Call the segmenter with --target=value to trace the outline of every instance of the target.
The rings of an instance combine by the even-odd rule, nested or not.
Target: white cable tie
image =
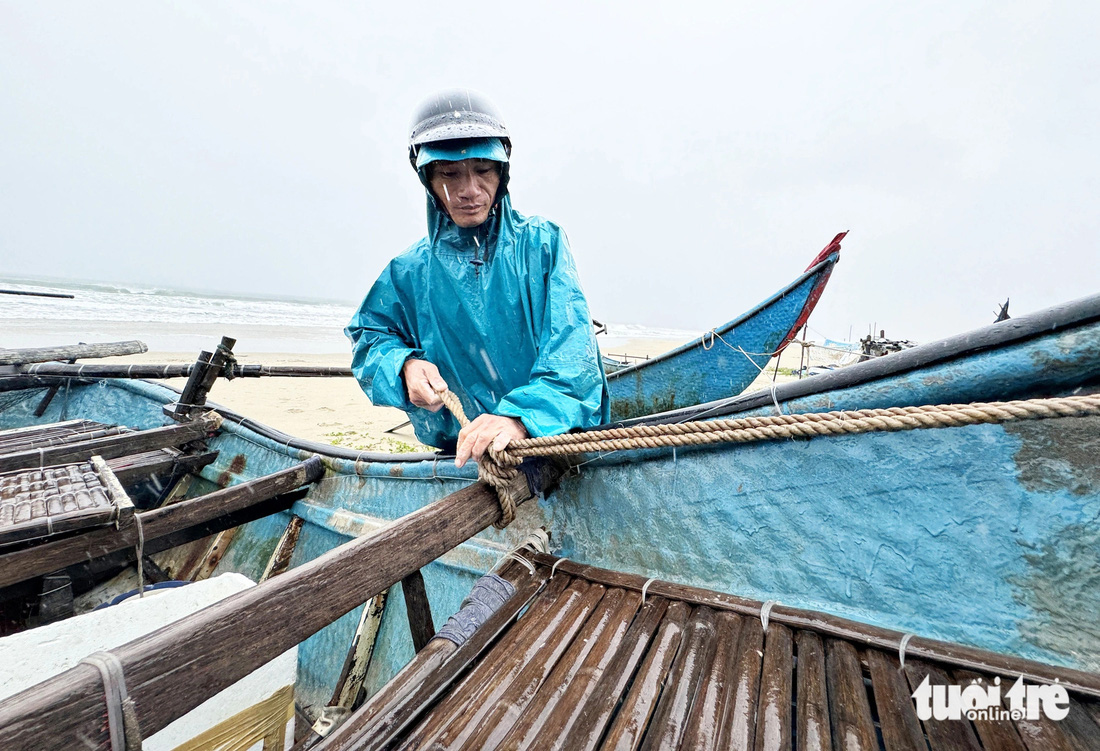
[[[649,578],[643,585],[641,592],[641,603],[644,605],[648,588],[657,578]]]
[[[551,573],[550,577],[551,581],[555,576],[557,567],[562,563],[570,559],[567,557],[562,557],[557,560],[553,565],[551,569]]]
[[[769,600],[762,604],[759,615],[761,622],[763,631],[766,633],[768,627],[770,614],[773,607],[779,602],[775,600]]]
[[[900,667],[904,668],[906,651],[909,641],[916,635],[912,633],[905,633],[899,644],[899,659]]]
[[[132,374],[133,364],[130,364],[127,369],[127,378],[131,378]]]
[[[536,572],[535,566],[527,559],[520,555],[515,551],[511,551],[504,556],[505,559],[513,559],[525,566],[529,572],[530,575],[534,575]]]
[[[40,462],[39,461],[40,466],[39,468],[40,470],[44,469],[44,448],[40,447],[38,450]]]

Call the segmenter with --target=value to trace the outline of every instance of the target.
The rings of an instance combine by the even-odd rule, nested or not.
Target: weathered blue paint
[[[751,384],[774,354],[787,344],[807,318],[839,258],[839,243],[834,241],[838,250],[829,254],[790,284],[747,312],[707,334],[655,358],[610,372],[607,376],[612,402],[612,420],[620,420],[703,403],[740,393]]]
[[[1070,470],[1053,471],[1046,487],[1029,489],[1021,481],[1020,457],[1042,440],[1045,460],[1057,466],[1067,448],[1059,434],[1086,425],[1093,435],[1092,450],[1100,453],[1100,420],[1091,418],[1033,423],[1028,438],[1000,425],[754,444],[689,451],[651,453],[643,462],[592,462],[580,476],[567,479],[544,507],[552,529],[561,530],[561,554],[583,562],[833,613],[897,629],[1087,669],[1100,669],[1100,637],[1071,647],[1045,624],[1060,621],[1060,630],[1095,634],[1100,599],[1080,600],[1066,592],[1053,601],[1042,593],[1056,582],[1057,572],[1028,562],[1028,556],[1057,546],[1068,528],[1098,529],[1100,490],[1094,482],[1085,492]],[[1080,547],[1075,565],[1095,572],[1100,566],[1100,549]]]
[[[1093,418],[678,450],[631,451],[586,458],[582,469],[545,500],[520,507],[518,520],[505,532],[489,530],[424,569],[437,626],[457,608],[474,579],[533,528],[546,524],[562,553],[576,560],[819,610],[891,627],[1085,669],[1100,669],[1100,462],[1100,424]],[[1075,392],[1100,385],[1100,322],[1092,313],[1072,325],[1054,326],[1017,340],[847,386],[781,400],[783,412],[797,412],[1004,399]],[[356,458],[326,456],[327,474],[292,511],[307,521],[294,566],[462,487],[477,477],[472,466],[457,471],[448,460]],[[165,423],[159,407],[176,396],[157,384],[112,381],[72,388],[66,415],[148,428]],[[223,453],[203,474],[206,481],[235,483],[291,465],[311,453],[230,422],[211,444]],[[305,704],[328,700],[357,622],[358,609],[314,637],[303,650],[301,696]],[[412,655],[402,598],[395,587],[382,624],[367,685],[380,686]],[[290,515],[281,514],[241,529],[219,568],[258,577]],[[59,400],[40,421],[31,415],[38,396],[18,401],[9,394],[0,399],[0,428],[60,420]],[[752,401],[739,415],[773,412]],[[244,454],[248,461],[234,473],[233,457]]]

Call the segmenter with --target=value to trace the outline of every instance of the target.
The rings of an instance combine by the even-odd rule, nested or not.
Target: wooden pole
[[[143,737],[147,737],[383,590],[444,554],[500,519],[500,507],[494,490],[480,481],[389,524],[370,535],[357,538],[269,581],[238,593],[148,635],[111,650],[121,661],[130,695],[134,700]],[[33,748],[39,751],[67,751],[73,748],[108,750],[109,740],[103,721],[104,691],[99,672],[91,665],[80,665],[0,702],[0,748]]]
[[[0,365],[14,365],[78,359],[110,357],[144,353],[149,349],[143,342],[133,340],[121,342],[94,344],[82,344],[42,348],[0,349]]]
[[[140,517],[144,538],[147,543],[165,535],[212,520],[312,482],[320,478],[324,470],[321,459],[315,457],[288,469],[196,498],[142,513]],[[98,528],[73,537],[46,543],[0,556],[0,588],[26,579],[136,545],[138,541],[137,529],[132,517],[128,517],[116,528],[112,526]]]

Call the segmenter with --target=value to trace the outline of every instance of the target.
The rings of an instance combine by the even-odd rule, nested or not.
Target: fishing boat
[[[939,669],[1061,683],[1073,690],[1074,716],[1093,722],[1100,685],[1098,480],[1100,360],[1100,295],[772,389],[618,423],[575,436],[567,461],[542,465],[546,473],[528,479],[536,496],[521,505],[507,530],[488,529],[505,511],[472,466],[458,470],[444,456],[361,453],[295,439],[163,384],[55,370],[23,371],[0,397],[0,427],[23,430],[68,418],[126,427],[138,436],[168,429],[164,412],[205,423],[203,452],[218,456],[194,471],[193,502],[291,469],[300,498],[279,497],[286,507],[244,520],[210,569],[261,580],[272,567],[286,570],[244,593],[119,650],[138,696],[164,698],[184,663],[201,672],[204,687],[215,690],[298,643],[297,701],[308,722],[321,717],[354,674],[364,697],[392,695],[402,668],[416,670],[437,622],[457,611],[479,578],[540,528],[548,529],[557,558],[525,556],[548,582],[556,571],[607,588],[611,576],[644,599],[647,594],[758,617],[770,641],[767,620],[848,642],[865,679],[876,648],[903,664],[906,649]],[[102,687],[89,669],[75,668],[46,688],[30,689],[0,704],[0,739],[27,738],[58,712],[61,694],[82,707],[50,732],[80,732],[102,702]],[[143,729],[158,729],[187,708],[189,700],[140,709]],[[837,711],[867,732],[862,703],[848,704],[842,689]],[[30,449],[51,462],[79,456],[79,439],[57,449]],[[210,355],[188,384],[212,380],[223,367]],[[403,723],[392,738],[412,738],[423,712]],[[681,436],[701,426],[718,438],[688,443]],[[715,666],[710,656],[687,673],[698,677]],[[34,546],[9,571],[26,574]],[[233,624],[255,639],[254,647],[232,637]],[[885,736],[882,704],[873,704],[878,731]],[[53,386],[63,389],[35,416]],[[231,656],[216,640],[230,638]],[[921,719],[924,735],[939,733]],[[859,420],[872,428],[850,433]],[[762,709],[752,703],[752,727]],[[632,629],[637,614],[619,621]]]
[[[604,362],[612,401],[612,420],[622,420],[687,407],[740,394],[753,382],[771,358],[781,353],[807,321],[822,294],[840,255],[841,243],[847,232],[839,234],[816,255],[803,274],[767,299],[740,316],[707,332],[698,338],[656,357],[632,364]]]

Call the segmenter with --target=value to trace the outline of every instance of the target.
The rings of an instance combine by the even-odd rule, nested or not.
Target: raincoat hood
[[[427,193],[427,220],[428,238],[433,248],[446,247],[471,253],[483,259],[494,252],[497,244],[500,240],[502,225],[511,224],[512,212],[508,189],[510,171],[507,153],[498,139],[470,139],[462,141],[443,142],[422,147],[417,159],[417,174]],[[430,184],[430,164],[436,161],[459,161],[465,158],[487,158],[499,162],[501,168],[500,181],[493,206],[486,221],[475,227],[463,228],[454,223],[439,200],[432,191]]]
[[[432,412],[409,403],[401,370],[408,358],[424,359],[436,365],[447,384],[458,394],[469,417],[489,412],[519,419],[531,436],[551,435],[582,427],[593,427],[610,420],[610,401],[588,309],[565,234],[558,226],[540,217],[527,217],[513,209],[507,190],[507,163],[503,163],[501,186],[487,220],[477,227],[459,228],[429,189],[426,165],[417,170],[427,192],[428,236],[389,263],[345,331],[353,346],[352,370],[373,404],[399,407],[408,413],[420,442],[452,451],[460,426],[447,411]]]

